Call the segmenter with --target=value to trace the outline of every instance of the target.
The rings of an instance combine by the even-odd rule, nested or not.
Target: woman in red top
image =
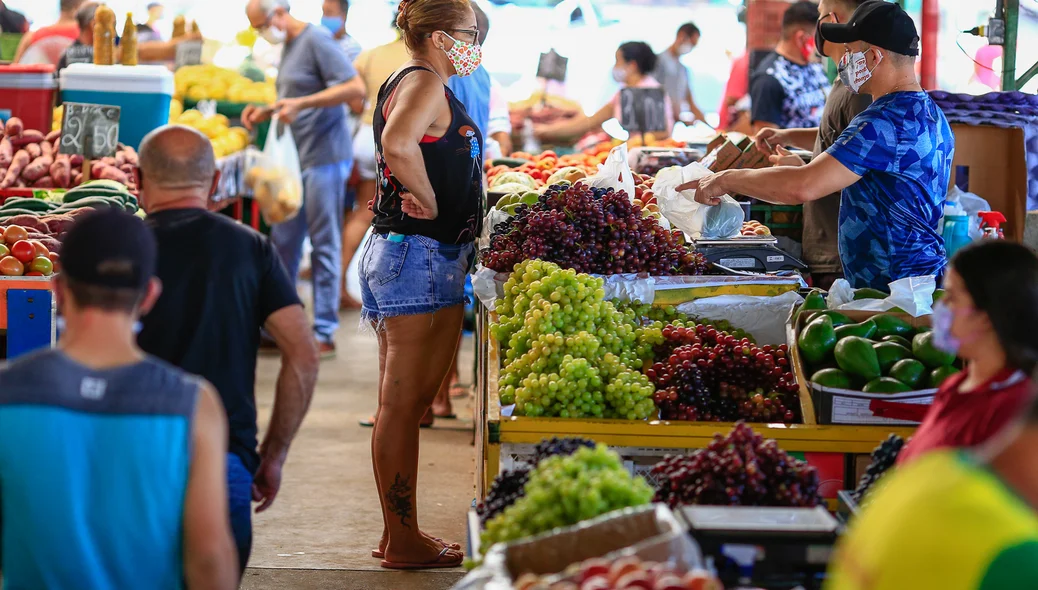
[[[1001,240],[986,240],[965,248],[956,254],[948,268],[944,283],[946,295],[934,308],[933,323],[935,345],[942,349],[956,354],[966,362],[966,369],[943,383],[920,427],[898,457],[898,464],[903,464],[931,450],[949,447],[973,447],[984,443],[1009,423],[1033,395],[1030,376],[1038,363],[1038,257],[1026,246]]]

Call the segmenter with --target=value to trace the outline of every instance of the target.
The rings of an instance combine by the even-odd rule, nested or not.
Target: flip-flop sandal
[[[374,423],[373,419],[369,418],[362,420],[358,421],[358,423],[361,427],[368,428],[374,428]],[[434,423],[431,422],[427,424],[420,424],[420,428],[427,429],[432,427]]]
[[[464,555],[459,555],[457,559],[452,559],[449,561],[442,561],[447,554],[451,549],[445,546],[434,560],[430,562],[424,563],[392,562],[384,559],[381,563],[381,567],[388,569],[403,570],[415,570],[432,569],[453,568],[461,566],[464,561]]]
[[[447,544],[443,539],[439,538],[432,538],[436,541],[448,548],[452,550],[459,551],[462,549],[461,545],[457,543],[453,543]],[[378,559],[384,559],[385,553],[376,549],[371,551],[371,557]]]

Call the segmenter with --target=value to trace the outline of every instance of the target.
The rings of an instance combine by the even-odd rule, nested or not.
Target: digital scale
[[[701,547],[704,556],[711,557],[722,583],[727,587],[738,585],[752,585],[769,589],[820,588],[835,544],[841,531],[841,524],[823,507],[799,508],[702,506],[688,506],[679,509],[679,517],[689,526],[689,533]]]
[[[777,245],[777,238],[773,236],[761,236],[757,237],[739,237],[723,240],[698,240],[694,242],[697,251],[703,254],[708,261],[726,271],[733,271],[732,274],[749,273],[772,273],[782,271],[796,271],[805,272],[809,269],[805,263],[783,251]]]

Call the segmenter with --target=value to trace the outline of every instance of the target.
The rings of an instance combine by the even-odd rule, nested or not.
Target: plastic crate
[[[803,205],[773,205],[754,201],[750,206],[750,218],[765,225],[777,236],[784,236],[799,242],[803,240]]]

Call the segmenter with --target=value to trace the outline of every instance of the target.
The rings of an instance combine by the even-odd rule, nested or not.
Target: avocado
[[[907,348],[899,344],[891,342],[881,342],[874,345],[873,347],[876,352],[882,374],[887,374],[894,364],[898,361],[912,357],[912,352]]]
[[[836,341],[836,337],[831,318],[827,316],[822,316],[809,323],[801,332],[798,339],[798,343],[801,353],[808,362],[813,364],[820,363],[827,359],[833,351]]]
[[[881,338],[881,342],[891,342],[902,345],[907,349],[911,349],[911,341],[903,336],[897,335],[891,335]]]
[[[879,314],[871,318],[875,323],[877,327],[874,337],[881,338],[892,335],[906,335],[912,333],[912,326],[904,320],[895,316],[887,314]]]
[[[800,308],[804,310],[824,310],[827,306],[824,297],[820,289],[814,289],[806,296],[804,302]]]
[[[862,390],[865,393],[878,393],[887,394],[908,392],[913,390],[909,386],[893,378],[887,377],[881,377],[868,382]]]
[[[876,324],[870,318],[860,323],[841,326],[835,328],[835,333],[838,340],[850,336],[855,336],[868,339],[874,335],[877,329]]]
[[[924,377],[927,377],[926,367],[918,360],[910,358],[906,358],[898,361],[892,366],[889,372],[889,376],[905,384],[914,389],[918,389],[924,382]]]
[[[846,389],[852,388],[852,378],[846,373],[838,369],[832,368],[820,370],[814,373],[810,380],[814,383],[823,387]]]
[[[929,374],[928,381],[928,386],[931,388],[938,388],[950,377],[960,372],[959,369],[952,366],[943,366],[935,369]]]
[[[888,294],[876,289],[868,288],[863,288],[855,290],[853,299],[856,301],[866,299],[887,299]]]
[[[839,367],[848,373],[862,377],[868,380],[876,379],[881,376],[879,359],[871,341],[864,338],[853,336],[849,336],[837,342],[834,351],[834,356]]]
[[[829,316],[832,320],[834,327],[837,327],[847,325],[854,323],[852,319],[845,315],[837,311],[829,310],[820,312],[821,314]]]
[[[956,355],[939,350],[933,344],[934,336],[932,332],[924,332],[918,334],[913,338],[912,345],[912,351],[913,355],[931,369],[935,369],[939,367],[952,365],[955,361]]]

